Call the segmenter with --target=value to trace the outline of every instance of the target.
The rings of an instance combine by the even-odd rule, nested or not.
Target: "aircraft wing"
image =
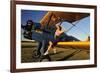
[[[52,25],[56,24],[62,20],[60,19],[62,19],[66,21],[71,23],[84,18],[89,16],[89,13],[82,13],[68,12],[58,12],[54,11],[50,11],[48,12],[47,12],[40,22],[42,25],[43,26],[47,24],[50,25]],[[49,23],[50,24],[48,24],[48,23]]]

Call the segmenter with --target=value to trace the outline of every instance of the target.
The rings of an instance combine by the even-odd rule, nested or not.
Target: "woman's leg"
[[[45,55],[49,54],[49,52],[52,47],[52,43],[53,42],[49,41],[49,44],[45,53],[43,54]]]
[[[54,53],[56,54],[57,52],[56,48],[53,48]]]

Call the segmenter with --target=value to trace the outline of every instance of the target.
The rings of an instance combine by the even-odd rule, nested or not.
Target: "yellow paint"
[[[75,45],[80,45],[78,46],[85,45],[83,46],[87,45],[90,45],[90,42],[59,42],[58,45],[72,45],[70,46]]]

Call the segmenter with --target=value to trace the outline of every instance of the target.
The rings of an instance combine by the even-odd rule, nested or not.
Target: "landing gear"
[[[51,59],[49,55],[47,54],[48,55],[43,55],[40,60],[40,62],[44,62],[51,61]]]
[[[33,60],[36,62],[46,62],[51,61],[51,59],[49,55],[50,54],[44,55],[42,55],[35,53],[32,55]]]

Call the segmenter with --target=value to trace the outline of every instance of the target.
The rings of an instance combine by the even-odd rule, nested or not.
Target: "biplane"
[[[38,28],[41,28],[41,29],[45,27],[46,26],[54,27],[55,25],[59,23],[59,25],[62,25],[63,22],[69,22],[72,26],[68,29],[64,31],[66,32],[70,31],[73,27],[76,27],[77,23],[81,21],[80,20],[85,18],[86,17],[90,16],[90,14],[88,13],[82,13],[68,12],[62,12],[52,11],[48,11],[43,17],[40,21],[41,22],[37,24],[41,25],[41,27],[39,25]],[[83,48],[87,50],[89,50],[90,46],[90,37],[88,34],[86,40],[82,41],[81,41],[78,39],[72,36],[66,36],[68,35],[64,36],[68,39],[67,40],[61,41],[56,44],[59,46],[64,46],[62,47],[66,46],[64,47],[68,46],[66,47],[71,47],[75,49],[75,48],[79,48],[83,49]],[[42,35],[34,35],[34,39],[38,38],[39,39],[36,41],[41,41],[42,40],[40,36]],[[34,40],[25,39],[27,40],[21,40],[24,41],[28,41],[31,42],[29,41],[34,42]],[[33,45],[28,44],[31,46]]]
[[[50,11],[48,12],[47,12],[43,18],[42,18],[40,22],[41,28],[45,27],[46,26],[55,26],[57,23],[61,23],[59,24],[62,25],[62,22],[66,22],[66,21],[70,23],[71,23],[72,27],[69,28],[69,30],[68,28],[66,32],[70,31],[72,28],[76,26],[79,21],[80,23],[80,20],[84,18],[89,16],[89,13],[80,13],[66,12],[68,13],[64,12]],[[69,46],[82,48],[81,47],[89,48],[90,44],[90,38],[88,34],[87,36],[89,37],[85,38],[87,39],[83,41],[79,41],[79,40],[73,37],[71,38],[74,38],[74,40],[76,40],[78,40],[73,42],[73,40],[70,41],[67,41],[59,42],[58,45]],[[74,22],[77,21],[74,25],[73,22]],[[70,38],[72,36],[68,37]]]

